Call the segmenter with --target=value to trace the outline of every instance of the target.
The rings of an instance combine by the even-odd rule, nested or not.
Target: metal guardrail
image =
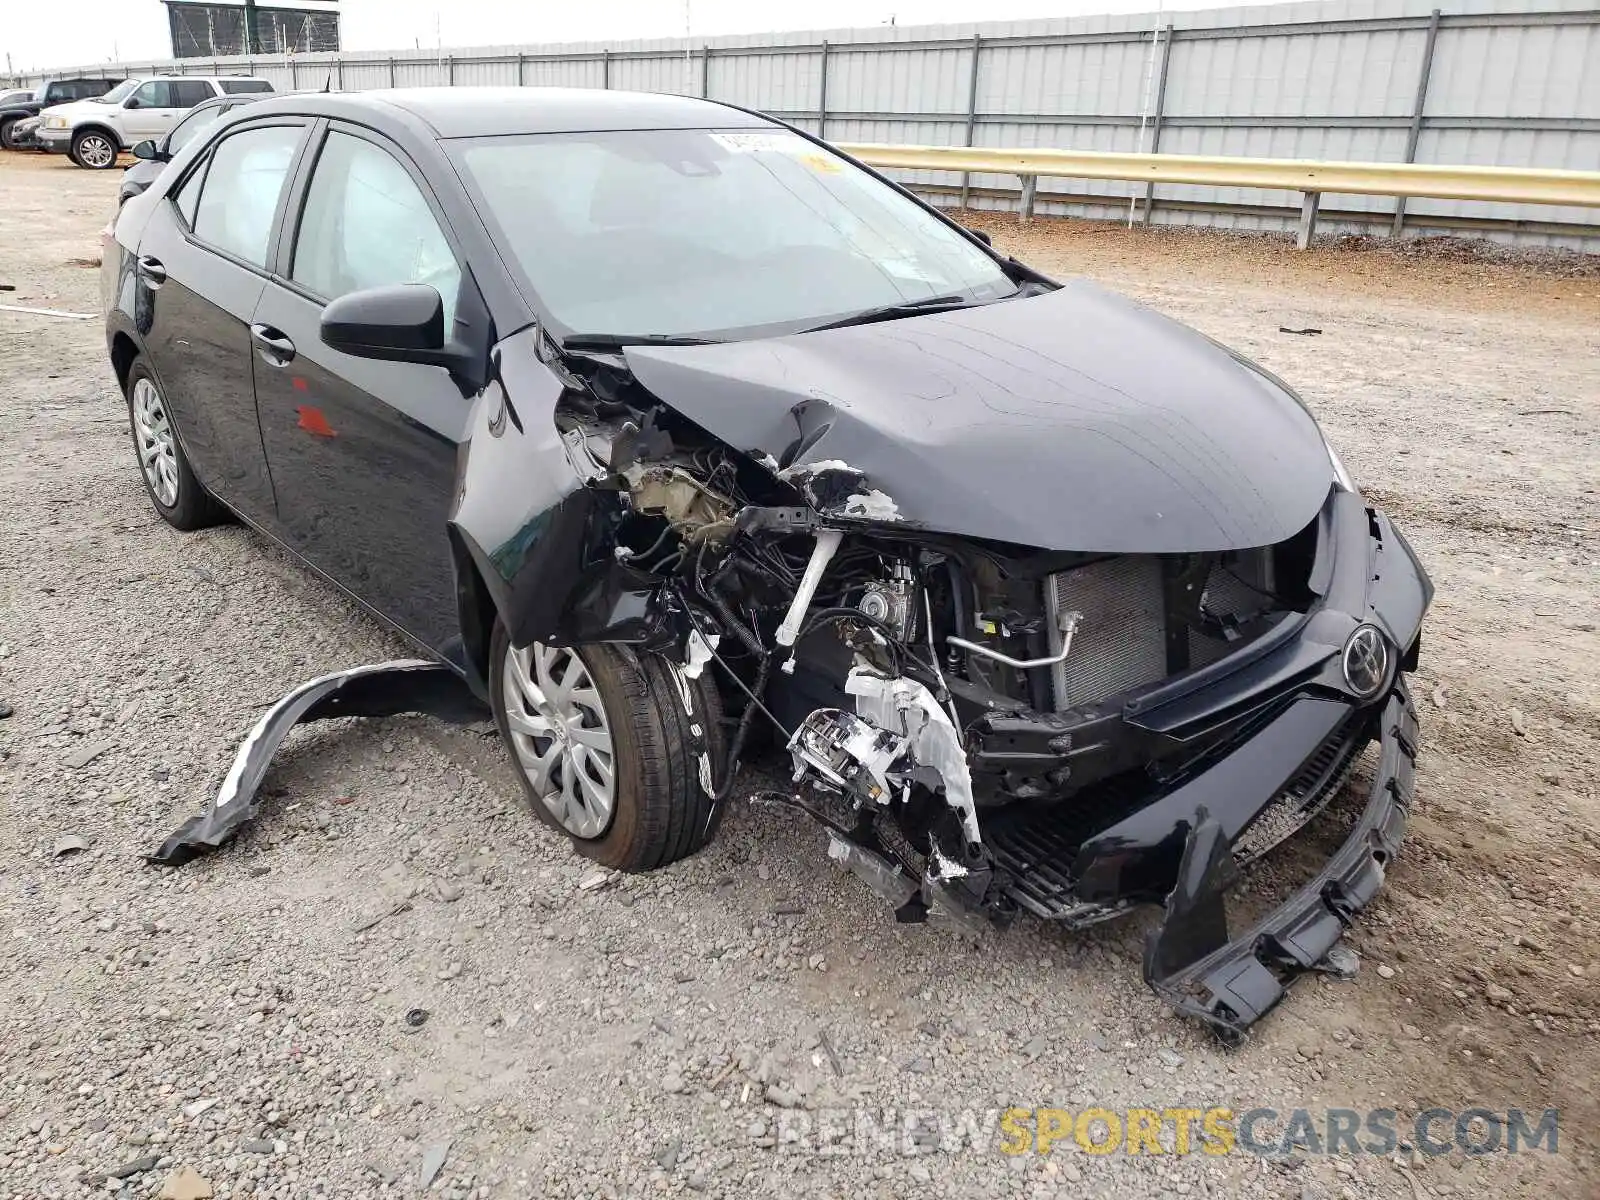
[[[1313,234],[1323,192],[1593,207],[1600,208],[1600,172],[1492,166],[1442,166],[1408,163],[1369,163],[1140,153],[843,143],[838,148],[866,163],[880,168],[1016,175],[1022,180],[1021,220],[1028,221],[1033,214],[1039,177],[1122,180],[1148,184],[1192,184],[1297,191],[1304,196],[1297,245],[1306,249]]]

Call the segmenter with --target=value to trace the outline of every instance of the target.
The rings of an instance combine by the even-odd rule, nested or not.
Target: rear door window
[[[211,98],[214,94],[209,83],[199,80],[178,80],[171,83],[173,107],[185,109],[191,108]]]
[[[304,130],[300,124],[247,129],[223,138],[210,152],[202,181],[198,172],[189,179],[177,198],[179,211],[184,213],[188,190],[198,185],[198,197],[193,202],[190,224],[196,238],[257,267],[265,267],[273,223],[286,180]]]
[[[249,79],[224,79],[219,82],[223,92],[230,94],[269,93],[273,90],[271,83],[265,80]]]

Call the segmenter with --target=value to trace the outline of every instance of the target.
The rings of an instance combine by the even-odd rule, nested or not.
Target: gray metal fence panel
[[[1325,0],[1194,12],[746,35],[702,39],[356,52],[60,68],[47,74],[254,73],[282,89],[331,87],[344,90],[435,85],[606,87],[703,95],[772,113],[831,140],[1121,150],[1353,160],[1447,162],[1600,169],[1600,11],[1595,0]],[[1250,229],[1292,229],[1298,217],[1299,195],[1247,189],[1054,179],[1039,182],[1037,212],[1124,218],[1130,197],[1154,196],[1151,221]],[[1600,249],[1600,212],[1415,199],[1404,206],[1404,230],[1413,233],[1467,230],[1502,239]],[[895,172],[942,204],[1014,208],[1020,182],[1012,176]],[[1398,205],[1387,197],[1327,196],[1319,229],[1388,233]]]

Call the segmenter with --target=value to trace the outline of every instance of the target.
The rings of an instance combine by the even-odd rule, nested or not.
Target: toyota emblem
[[[1346,682],[1352,691],[1362,698],[1370,697],[1379,691],[1387,680],[1389,652],[1388,645],[1382,633],[1372,625],[1362,624],[1352,633],[1345,645],[1342,658],[1343,671]]]

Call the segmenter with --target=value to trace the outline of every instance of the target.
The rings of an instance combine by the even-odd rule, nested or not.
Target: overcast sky
[[[376,50],[435,46],[437,37],[444,47],[527,42],[553,42],[682,36],[685,26],[684,0],[341,0],[343,43],[348,50]],[[691,0],[690,25],[695,36],[736,33],[878,25],[893,19],[903,25],[1155,11],[1155,0]],[[14,71],[169,56],[170,42],[164,6],[157,0],[7,0],[32,12],[32,19],[4,22],[0,48],[11,56]],[[1166,0],[1164,7],[1186,9],[1219,6],[1215,0]]]

